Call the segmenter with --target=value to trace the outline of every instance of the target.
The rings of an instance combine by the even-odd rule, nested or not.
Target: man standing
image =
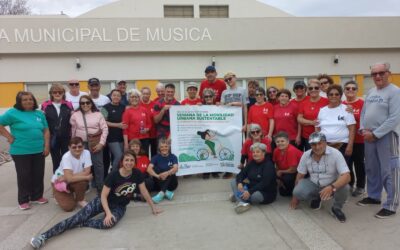
[[[297,169],[296,185],[293,191],[293,196],[290,206],[293,210],[298,206],[299,200],[311,200],[311,208],[316,210],[321,208],[321,201],[328,200],[333,197],[334,201],[333,205],[331,209],[331,214],[342,223],[346,221],[345,215],[342,211],[342,208],[347,199],[349,191],[349,186],[347,185],[351,180],[349,169],[344,158],[340,152],[336,149],[327,145],[325,134],[319,132],[315,132],[310,135],[309,140],[311,147],[311,149],[305,152],[301,158],[299,165]],[[311,176],[308,178],[304,178],[307,174]]]
[[[187,89],[188,97],[181,102],[181,105],[195,105],[203,103],[201,102],[203,101],[199,98],[197,98],[197,92],[198,88],[195,82],[190,82],[187,87]]]
[[[199,94],[201,99],[203,99],[203,90],[207,88],[210,88],[214,90],[216,95],[215,99],[216,103],[220,102],[222,92],[226,89],[226,86],[224,81],[216,78],[217,76],[216,68],[213,66],[209,66],[205,69],[205,73],[206,79],[201,82],[200,87],[200,92]]]
[[[129,104],[126,91],[127,85],[126,81],[122,80],[118,82],[116,88],[118,90],[121,92],[121,99],[120,103],[125,106],[128,106]],[[110,92],[107,96],[111,101],[111,94]]]
[[[248,111],[252,105],[253,106],[256,102],[256,92],[259,88],[259,82],[256,80],[250,80],[248,83],[248,96],[249,104],[248,102],[247,106]]]
[[[358,205],[363,206],[374,204],[381,204],[381,196],[382,188],[385,188],[387,195],[386,202],[383,203],[382,209],[374,216],[378,218],[387,218],[395,215],[399,202],[399,144],[400,122],[400,89],[389,82],[390,72],[390,63],[378,63],[371,66],[371,75],[375,83],[375,87],[369,90],[365,100],[361,115],[360,124],[360,131],[364,138],[365,144],[365,167],[367,179],[367,190],[368,196],[357,203]]]
[[[87,95],[87,93],[85,92],[80,91],[80,84],[78,80],[71,80],[68,82],[68,86],[69,90],[70,91],[66,92],[66,100],[71,102],[73,106],[74,111],[75,110],[78,108],[79,108],[79,100],[82,95]]]
[[[174,96],[175,94],[175,85],[173,84],[167,84],[165,87],[165,97],[160,99],[155,103],[154,108],[154,116],[153,118],[157,128],[157,138],[159,139],[163,137],[168,138],[170,135],[170,123],[169,110],[172,105],[180,105],[180,103],[176,100]]]
[[[155,102],[150,99],[151,95],[151,89],[146,86],[141,88],[141,103],[140,105],[146,108],[151,117],[152,125],[151,129],[150,130],[150,139],[151,153],[151,157],[155,156],[157,153],[157,131],[154,122],[153,113],[154,115],[154,106]]]
[[[156,102],[161,99],[165,97],[165,88],[163,83],[158,83],[156,86],[156,90],[155,88],[157,96],[153,101]]]
[[[97,78],[91,78],[88,80],[89,96],[91,97],[97,108],[97,109],[101,110],[102,107],[107,104],[110,103],[110,99],[104,95],[100,94],[100,88],[101,88],[99,79]]]

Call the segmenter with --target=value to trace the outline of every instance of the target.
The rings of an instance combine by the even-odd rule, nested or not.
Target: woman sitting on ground
[[[298,149],[290,143],[288,133],[281,131],[276,134],[274,138],[277,148],[274,149],[273,156],[273,160],[276,165],[276,172],[279,189],[280,196],[291,196],[294,188],[297,172],[297,167],[300,161],[303,152]]]
[[[154,190],[160,190],[159,193],[152,198],[154,203],[158,203],[162,201],[165,197],[169,200],[173,200],[174,192],[178,185],[178,180],[175,174],[178,170],[178,161],[176,156],[170,152],[170,141],[165,138],[161,138],[158,143],[159,152],[160,153],[153,157],[147,171],[149,175],[153,177],[154,185]]]
[[[131,152],[124,153],[119,171],[114,171],[109,174],[106,179],[102,190],[101,197],[97,197],[88,204],[73,216],[62,221],[51,228],[47,231],[31,239],[31,245],[36,249],[37,249],[44,245],[45,241],[64,232],[77,226],[94,228],[99,229],[106,229],[111,228],[119,222],[125,214],[126,208],[130,201],[130,199],[136,188],[139,187],[141,193],[151,208],[154,215],[155,215],[161,212],[154,204],[145,186],[143,176],[139,170],[135,168],[136,164],[136,156]],[[101,218],[92,218],[97,215],[104,212],[105,216]]]
[[[68,144],[69,151],[64,154],[58,168],[52,178],[53,193],[54,197],[58,204],[64,211],[69,212],[74,210],[77,204],[81,207],[88,205],[84,198],[85,198],[85,192],[89,182],[93,177],[91,173],[91,169],[92,163],[90,153],[89,151],[84,149],[83,140],[79,137],[73,137]]]
[[[246,167],[242,169],[240,173],[231,182],[231,186],[233,193],[231,196],[231,202],[237,202],[235,208],[235,212],[239,214],[244,212],[251,208],[251,204],[269,204],[276,200],[277,191],[276,174],[273,163],[265,157],[267,146],[261,143],[256,143],[251,146],[251,150],[253,154],[253,160],[248,163]]]

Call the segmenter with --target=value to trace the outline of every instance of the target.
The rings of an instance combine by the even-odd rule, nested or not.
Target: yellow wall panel
[[[400,87],[400,74],[392,74],[390,78],[389,79],[390,81]]]
[[[151,90],[151,98],[152,100],[157,97],[156,90],[156,85],[160,82],[157,80],[137,80],[136,82],[135,80],[136,86],[136,87],[139,91],[142,87],[149,87]]]
[[[340,75],[331,75],[329,76],[333,79],[334,83],[334,84],[338,84],[338,86],[341,82],[341,78]]]
[[[86,81],[79,81],[80,85],[80,91],[86,92],[89,93],[88,84],[88,82]]]
[[[364,75],[356,75],[355,77],[355,81],[356,81],[358,85],[358,89],[357,96],[362,97],[364,92]]]
[[[273,86],[279,89],[285,88],[285,78],[283,77],[268,77],[267,76],[266,81],[267,88]]]
[[[24,84],[22,83],[0,83],[0,106],[1,108],[5,108],[12,107],[15,103],[15,98],[17,93],[24,90]]]

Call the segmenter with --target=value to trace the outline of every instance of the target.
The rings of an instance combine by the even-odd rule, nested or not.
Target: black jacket
[[[46,119],[48,124],[51,136],[55,136],[60,138],[64,138],[68,139],[71,135],[71,130],[70,119],[73,109],[71,103],[66,101],[62,101],[60,108],[60,114],[58,115],[56,109],[51,101],[47,101],[42,104],[42,110],[45,114]]]

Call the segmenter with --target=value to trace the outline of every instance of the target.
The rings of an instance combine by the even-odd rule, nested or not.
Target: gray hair
[[[159,149],[161,144],[167,144],[170,148],[171,144],[171,140],[165,137],[163,137],[159,139],[158,142],[158,149]]]
[[[313,78],[309,79],[307,84],[308,86],[313,83],[318,84],[316,85],[320,85],[320,81],[316,78]]]
[[[142,95],[140,91],[136,89],[131,89],[129,92],[129,97],[135,95],[141,97],[141,95]]]
[[[156,90],[163,89],[165,89],[165,87],[163,83],[158,83],[156,86]]]
[[[209,95],[214,97],[215,95],[215,91],[214,90],[210,88],[206,88],[205,90],[204,88],[202,95],[203,93],[203,97],[205,95]]]
[[[388,71],[390,71],[390,63],[386,62],[377,62],[379,63],[375,63],[370,66],[370,70],[371,70],[376,66],[380,65],[384,65],[385,66],[385,70]]]
[[[250,148],[250,149],[253,153],[256,149],[259,149],[265,153],[267,149],[267,146],[266,145],[262,143],[257,142],[253,144]]]
[[[344,87],[345,87],[350,84],[351,84],[355,85],[358,90],[358,85],[356,81],[352,80],[345,82]]]
[[[151,95],[151,89],[149,87],[145,86],[143,87],[142,87],[140,91],[143,92],[143,90],[148,90],[150,93]]]

